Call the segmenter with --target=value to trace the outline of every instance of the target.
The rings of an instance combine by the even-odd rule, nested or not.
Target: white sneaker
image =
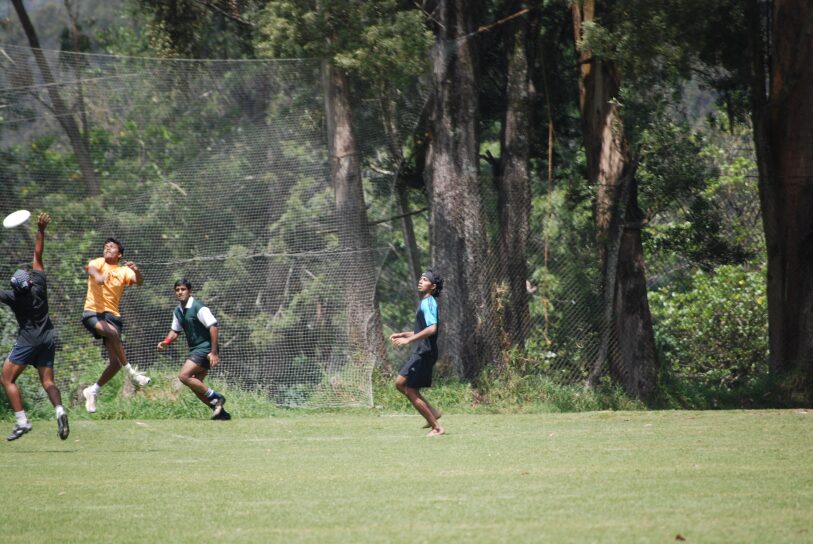
[[[131,375],[132,380],[137,386],[142,387],[146,386],[151,383],[151,379],[143,372],[139,371],[136,368]]]
[[[87,412],[92,413],[96,412],[96,399],[97,395],[93,392],[92,386],[88,386],[90,387],[84,388],[82,393],[85,398],[85,405]]]

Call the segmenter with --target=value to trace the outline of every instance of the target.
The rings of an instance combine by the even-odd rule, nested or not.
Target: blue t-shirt
[[[414,331],[415,335],[431,325],[438,325],[438,308],[436,299],[431,295],[421,300],[416,312]],[[437,339],[439,332],[439,325],[438,330],[435,334],[421,340],[413,344],[413,353],[421,355],[424,354],[430,354],[437,358]]]

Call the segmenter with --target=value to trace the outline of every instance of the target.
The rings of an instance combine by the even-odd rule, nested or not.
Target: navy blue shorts
[[[406,387],[415,388],[431,387],[432,383],[432,374],[436,359],[430,352],[425,354],[413,354],[400,370],[399,375],[406,377]]]
[[[56,348],[55,342],[52,340],[33,346],[21,345],[17,343],[13,346],[12,350],[8,357],[9,361],[15,364],[22,365],[31,365],[37,367],[42,367],[53,368]]]
[[[191,361],[197,365],[207,370],[210,370],[210,364],[207,356],[209,352],[202,352],[199,351],[195,352],[190,352],[186,359]]]
[[[120,336],[123,329],[123,322],[121,318],[116,316],[109,312],[98,313],[91,311],[84,311],[82,315],[82,325],[93,334],[94,338],[99,339],[104,338],[95,330],[95,325],[100,321],[106,321],[116,327]]]

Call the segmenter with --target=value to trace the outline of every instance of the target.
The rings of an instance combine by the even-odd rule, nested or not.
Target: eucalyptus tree
[[[813,103],[808,99],[813,93],[813,5],[803,0],[633,0],[623,3],[625,31],[606,37],[605,42],[623,44],[626,50],[645,53],[631,56],[636,62],[627,64],[628,72],[638,69],[672,71],[671,77],[696,77],[715,90],[731,121],[751,122],[758,167],[759,194],[767,254],[767,280],[770,370],[790,392],[806,399],[813,398],[813,291],[813,265],[809,258],[813,229],[809,218],[813,212],[813,136]]]
[[[778,376],[790,374],[789,391],[808,404],[813,397],[813,221],[813,94],[813,4],[804,0],[775,0],[771,2],[748,0],[746,11],[750,31],[751,89],[752,115],[759,168],[760,194],[768,257],[768,276],[769,338],[771,370]]]
[[[337,216],[346,224],[339,231],[340,246],[347,251],[342,263],[346,270],[345,296],[348,312],[348,332],[351,347],[385,365],[387,359],[378,301],[375,293],[357,288],[359,284],[375,286],[376,268],[362,182],[359,144],[353,109],[358,102],[352,95],[350,73],[360,75],[374,86],[389,77],[401,78],[413,68],[423,66],[421,61],[410,61],[410,52],[424,53],[426,40],[422,17],[418,12],[399,10],[396,2],[388,0],[366,2],[340,1],[333,2],[280,0],[268,2],[259,15],[257,48],[261,53],[273,56],[315,57],[322,59],[322,77],[325,100],[331,183],[334,191]]]
[[[473,38],[483,6],[482,2],[468,2],[461,0],[441,0],[435,4],[430,21],[436,36],[432,57],[433,100],[431,114],[431,133],[426,158],[425,176],[431,209],[430,222],[432,262],[445,275],[444,302],[441,306],[442,334],[439,340],[442,352],[460,377],[474,380],[485,367],[501,365],[499,321],[494,300],[494,271],[489,265],[489,250],[485,227],[484,207],[480,184],[479,151],[478,57]]]
[[[650,401],[656,392],[658,369],[659,365],[651,316],[648,302],[641,230],[642,215],[638,203],[638,191],[635,162],[631,151],[619,102],[622,80],[617,63],[608,55],[602,55],[600,50],[591,48],[587,33],[599,23],[609,24],[613,0],[585,0],[572,2],[572,10],[576,43],[580,56],[579,96],[582,119],[588,178],[596,190],[595,218],[598,240],[604,302],[605,330],[600,352],[589,374],[588,383],[596,386],[605,363],[609,364],[610,371],[628,393]],[[615,342],[618,350],[611,348]]]
[[[500,229],[499,251],[501,267],[500,275],[508,283],[508,302],[505,306],[503,327],[513,346],[522,349],[530,327],[530,317],[528,295],[526,284],[529,276],[528,263],[528,249],[530,230],[531,196],[530,181],[531,124],[533,120],[532,109],[534,91],[531,74],[533,69],[534,36],[536,13],[530,11],[530,3],[520,0],[507,0],[502,7],[501,14],[506,21],[503,33],[505,40],[503,51],[505,66],[504,103],[500,143],[501,148],[498,177]]]
[[[60,91],[57,79],[54,75],[53,70],[41,48],[39,38],[22,0],[12,0],[12,4],[27,38],[46,89],[53,113],[67,137],[85,183],[87,192],[92,195],[98,194],[100,187],[98,177],[94,169],[89,142],[89,128],[86,122],[81,129],[75,118],[74,108],[68,104]],[[86,121],[84,114],[84,104],[78,104],[82,121]],[[13,70],[28,70],[24,65],[15,65]]]

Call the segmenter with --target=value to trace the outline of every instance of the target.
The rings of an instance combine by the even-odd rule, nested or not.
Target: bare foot
[[[429,437],[441,436],[441,435],[445,434],[445,430],[442,427],[438,426],[438,427],[431,430],[426,436]]]
[[[439,420],[442,416],[443,415],[439,412],[433,414],[436,420]],[[423,425],[422,428],[431,428],[431,424],[429,423],[427,423]]]

